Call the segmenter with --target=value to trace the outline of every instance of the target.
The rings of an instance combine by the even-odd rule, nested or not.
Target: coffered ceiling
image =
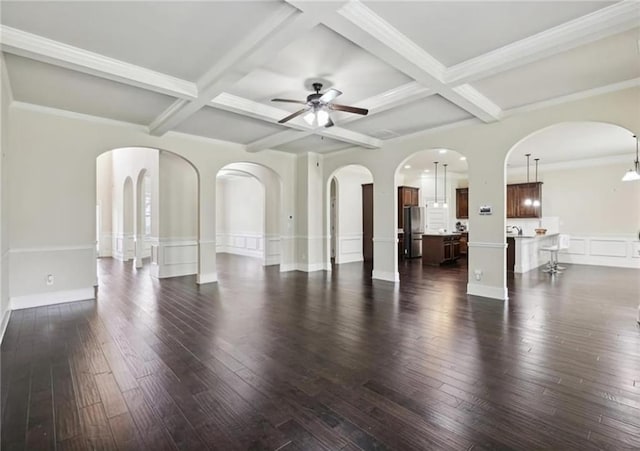
[[[640,3],[633,1],[607,2],[533,2],[329,1],[265,1],[153,2],[47,2],[1,1],[1,45],[16,101],[145,125],[154,136],[173,131],[235,142],[254,152],[270,148],[288,152],[332,152],[352,147],[375,148],[397,137],[439,127],[465,123],[497,121],[544,103],[640,85]],[[304,99],[315,80],[344,92],[336,102],[370,109],[367,117],[334,112],[335,127],[312,129],[299,117],[282,126],[276,122],[296,110],[300,105],[270,102],[273,97]]]

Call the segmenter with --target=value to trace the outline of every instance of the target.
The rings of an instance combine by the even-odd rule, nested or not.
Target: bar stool
[[[548,251],[550,255],[549,260],[545,267],[543,271],[551,274],[555,274],[560,273],[566,268],[558,265],[558,255],[559,251],[565,250],[569,248],[570,244],[570,236],[566,234],[559,234],[557,242],[555,245],[542,247],[539,249],[543,251]]]

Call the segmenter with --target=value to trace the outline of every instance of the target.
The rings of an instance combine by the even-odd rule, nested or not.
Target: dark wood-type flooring
[[[279,273],[277,267],[262,268],[257,261],[244,257],[219,256],[219,283],[198,287],[193,276],[154,281],[145,268],[137,272],[130,263],[99,260],[100,285],[98,299],[13,312],[1,349],[2,450],[120,449],[124,450],[217,449],[322,450],[539,449],[574,450],[640,448],[640,330],[636,323],[640,273],[636,270],[574,266],[555,279],[539,272],[509,279],[509,303],[465,296],[466,270],[463,262],[450,268],[423,268],[419,261],[401,264],[402,284],[373,281],[361,264],[343,265],[331,273]]]

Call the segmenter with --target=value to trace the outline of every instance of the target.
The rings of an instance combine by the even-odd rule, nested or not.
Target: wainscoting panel
[[[266,264],[275,264],[279,263],[279,252],[271,255],[265,255],[264,248],[265,236],[253,233],[235,232],[233,233],[218,233],[216,236],[216,251],[220,253],[226,253],[254,257],[263,259]],[[274,241],[278,242],[277,248],[279,248],[279,238],[273,237],[269,237],[270,245],[273,251]]]
[[[629,235],[623,235],[619,236],[571,236],[571,244],[568,251],[559,252],[559,261],[565,263],[634,268],[640,268],[640,243],[637,236]]]
[[[626,241],[618,240],[590,239],[590,255],[596,256],[613,257],[618,257],[623,258],[627,257],[627,245]]]
[[[361,261],[363,260],[362,245],[363,235],[361,234],[348,234],[338,235],[338,256],[336,263],[340,264],[345,263]]]
[[[157,243],[152,245],[152,264],[151,271],[152,275],[158,278],[164,278],[196,274],[198,265],[198,245],[196,237],[190,238],[161,238]]]

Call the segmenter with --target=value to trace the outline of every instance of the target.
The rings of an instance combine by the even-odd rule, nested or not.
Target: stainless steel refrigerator
[[[422,247],[422,225],[421,208],[416,206],[404,207],[404,228],[403,232],[404,250],[404,254],[405,258],[416,258],[421,257]]]

